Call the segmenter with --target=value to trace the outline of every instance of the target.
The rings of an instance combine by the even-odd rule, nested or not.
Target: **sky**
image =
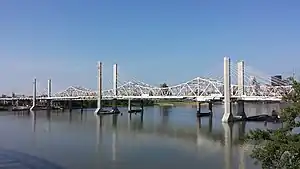
[[[233,63],[239,60],[244,60],[246,64],[269,75],[278,74],[290,74],[295,70],[300,73],[300,45],[300,1],[296,0],[253,0],[249,1],[231,0],[226,1],[214,0],[153,0],[149,1],[133,0],[120,1],[114,0],[103,0],[99,1],[85,0],[29,0],[25,1],[13,0],[0,0],[0,70],[1,74],[0,93],[31,93],[33,79],[37,78],[39,91],[45,91],[47,87],[47,79],[52,78],[54,92],[60,91],[72,85],[96,89],[97,85],[97,61],[103,62],[104,88],[111,88],[113,63],[118,63],[120,82],[138,80],[155,86],[165,82],[171,85],[187,81],[198,76],[215,76],[222,75],[223,57],[229,55]]]

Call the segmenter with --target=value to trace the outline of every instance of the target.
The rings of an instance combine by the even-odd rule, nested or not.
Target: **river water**
[[[213,118],[205,117],[201,118],[200,120],[196,118],[196,108],[190,106],[170,107],[146,107],[143,116],[139,114],[130,116],[126,113],[126,108],[119,108],[124,114],[116,116],[110,115],[101,117],[93,115],[93,110],[73,110],[72,113],[66,112],[63,113],[54,111],[50,114],[42,111],[31,114],[16,114],[9,112],[0,112],[0,155],[1,149],[10,151],[23,153],[46,160],[68,169],[94,169],[98,168],[109,169],[164,169],[168,168],[177,169],[182,169],[186,168],[193,169],[259,169],[260,167],[253,165],[254,161],[249,157],[250,151],[246,146],[242,146],[239,139],[241,137],[251,129],[258,128],[275,128],[280,126],[280,124],[267,123],[236,123],[232,126],[221,123],[223,105],[215,105],[213,109],[214,113]],[[248,104],[244,106],[248,115],[269,114],[274,110],[279,110],[279,105],[273,104]],[[202,112],[206,112],[208,107],[203,107]]]

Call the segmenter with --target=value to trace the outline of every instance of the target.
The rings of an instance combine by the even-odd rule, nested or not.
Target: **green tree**
[[[294,130],[299,127],[300,123],[296,120],[299,116],[300,112],[300,83],[293,80],[293,92],[284,97],[285,101],[290,105],[282,110],[281,117],[283,121],[282,127],[278,129],[274,130],[264,130],[258,129],[250,131],[248,136],[248,140],[250,144],[254,144],[254,148],[251,155],[252,158],[256,159],[256,162],[260,164],[263,169],[300,169],[300,133]]]

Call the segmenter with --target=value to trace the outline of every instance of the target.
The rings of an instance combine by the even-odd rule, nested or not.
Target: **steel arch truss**
[[[261,85],[253,85],[249,86],[244,86],[244,96],[254,96],[273,97],[281,97],[288,94],[292,92],[293,90],[292,86],[279,86]],[[232,85],[231,90],[231,91],[232,96],[237,96],[241,95],[238,93],[238,86],[236,85]]]
[[[95,96],[97,93],[89,89],[83,87],[79,87],[71,86],[69,87],[65,90],[61,92],[59,92],[55,94],[54,93],[54,97],[71,97],[88,96]]]
[[[223,82],[217,80],[198,77],[196,78],[181,84],[173,86],[162,88],[164,87],[157,87],[153,86],[140,82],[128,82],[122,85],[117,88],[117,96],[140,96],[144,95],[155,96],[161,96],[159,97],[168,96],[193,97],[199,96],[224,95],[223,86]],[[279,86],[257,85],[250,86],[244,86],[244,96],[252,96],[275,97],[281,97],[286,94],[290,93],[293,90],[291,86]],[[80,87],[76,87],[72,86],[61,92],[55,94],[54,97],[84,97],[97,96],[97,92],[86,88]],[[114,97],[113,89],[112,89],[102,91],[102,97]],[[231,85],[231,92],[232,96],[239,96],[238,89],[238,85]]]
[[[118,88],[118,96],[140,96],[144,95],[155,96],[185,96],[183,97],[192,96],[208,96],[212,94],[218,94],[222,95],[223,86],[221,82],[214,80],[210,79],[206,79],[198,77],[188,82],[173,86],[162,88],[164,87],[155,87],[144,83],[130,82],[127,83],[119,87]],[[113,90],[111,89],[112,90],[103,91],[103,96],[113,96]]]

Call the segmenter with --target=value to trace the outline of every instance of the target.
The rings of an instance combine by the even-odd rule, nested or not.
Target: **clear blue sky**
[[[47,79],[51,77],[53,81],[53,87],[55,91],[63,89],[70,85],[81,85],[91,88],[96,88],[96,63],[99,59],[104,65],[104,83],[106,88],[110,87],[113,63],[119,63],[121,80],[137,79],[152,84],[158,84],[164,82],[175,84],[199,76],[210,74],[222,73],[223,55],[231,56],[232,60],[243,59],[249,65],[269,74],[286,73],[291,73],[293,69],[299,70],[300,54],[300,9],[300,0],[294,0],[254,0],[248,1],[234,0],[230,1],[210,0],[128,0],[124,1],[120,0],[83,1],[75,0],[0,0],[0,62],[1,80],[1,93],[14,91],[27,93],[31,91],[31,84],[33,77],[38,77],[40,90],[46,88]]]

